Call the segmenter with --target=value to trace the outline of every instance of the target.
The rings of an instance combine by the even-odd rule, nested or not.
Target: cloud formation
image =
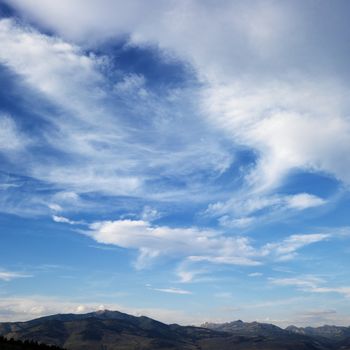
[[[146,45],[153,43],[190,63],[195,69],[200,80],[204,83],[202,108],[212,126],[230,135],[235,142],[255,149],[259,156],[259,161],[246,179],[257,189],[264,190],[276,187],[289,171],[296,168],[329,173],[341,181],[349,183],[347,153],[349,146],[349,125],[346,115],[349,87],[342,78],[341,72],[334,74],[333,68],[335,61],[342,70],[346,67],[341,54],[342,41],[332,43],[334,51],[330,52],[325,45],[316,45],[315,36],[330,31],[344,39],[349,33],[340,32],[340,26],[336,25],[330,29],[327,23],[316,21],[313,27],[307,19],[315,9],[304,3],[304,16],[299,16],[301,3],[297,2],[284,3],[255,1],[249,5],[242,1],[222,1],[219,6],[198,1],[161,3],[157,0],[146,6],[153,9],[147,17],[143,17],[146,5],[139,1],[133,1],[126,5],[120,2],[104,0],[104,7],[97,1],[91,1],[88,5],[80,1],[70,2],[64,1],[54,5],[46,0],[35,1],[8,1],[29,16],[54,30],[64,37],[90,45],[97,41],[128,33],[132,45]],[[320,15],[329,10],[326,5],[319,5],[316,10]],[[341,8],[332,8],[334,12],[344,21]],[[324,44],[330,45],[331,35],[323,35]],[[71,10],[84,5],[84,13]],[[81,13],[70,20],[67,14]],[[286,37],[295,39],[285,41]],[[328,125],[320,129],[319,125]]]
[[[160,292],[173,294],[186,295],[192,294],[193,293],[187,290],[176,288],[152,288],[152,290]]]
[[[255,251],[251,246],[248,239],[243,237],[225,237],[212,230],[206,230],[195,228],[172,228],[164,226],[152,226],[147,222],[139,220],[120,220],[116,221],[98,222],[90,226],[91,231],[87,234],[100,243],[117,245],[124,248],[139,249],[139,256],[135,266],[142,268],[155,258],[162,256],[175,257],[188,257],[193,261],[207,261],[230,264],[253,265],[260,264],[254,260]]]
[[[0,151],[6,152],[17,152],[21,151],[26,147],[29,142],[29,140],[26,136],[22,135],[17,126],[15,122],[11,117],[4,115],[0,115]]]
[[[214,264],[225,264],[230,265],[253,266],[262,264],[262,259],[270,258],[280,261],[290,260],[296,257],[298,250],[311,244],[323,241],[330,238],[331,234],[317,234],[293,235],[279,242],[269,243],[257,248],[252,243],[247,237],[235,235],[225,235],[219,231],[199,229],[195,227],[185,228],[173,228],[165,226],[153,226],[148,222],[140,220],[119,220],[113,221],[96,222],[90,225],[90,231],[85,233],[99,243],[114,245],[125,248],[138,250],[139,254],[135,266],[140,269],[145,267],[155,259],[162,257],[173,257],[185,259],[188,263],[208,262]],[[178,272],[181,282],[190,282],[195,275],[200,275],[201,271],[191,271],[182,267]]]
[[[3,270],[0,270],[0,280],[7,282],[14,280],[12,279],[24,278],[28,278],[33,277],[32,275],[19,272]]]
[[[23,149],[24,155],[30,159],[30,164],[24,163],[22,169],[15,169],[35,179],[63,189],[67,192],[94,192],[110,196],[124,195],[157,199],[182,198],[190,192],[194,197],[209,197],[210,187],[207,195],[198,190],[197,172],[202,171],[210,177],[221,173],[230,165],[233,156],[197,114],[190,116],[186,106],[191,99],[186,90],[170,90],[161,98],[153,92],[144,88],[143,95],[135,101],[135,93],[143,83],[144,78],[126,73],[114,67],[108,56],[97,55],[55,36],[44,35],[33,28],[9,18],[0,20],[0,37],[4,48],[0,54],[0,62],[21,78],[23,89],[29,89],[51,106],[52,112],[38,111],[40,122],[46,126],[29,147],[25,142],[27,133],[19,134],[13,121],[8,118],[2,118],[7,137],[11,137],[11,142],[5,142],[3,151],[9,154],[10,148]],[[130,119],[137,116],[139,128],[130,124]],[[185,179],[180,189],[173,185],[179,183],[181,179]],[[168,179],[168,186],[163,186],[164,178]],[[195,125],[192,132],[186,125]],[[31,153],[31,147],[40,150]],[[157,191],[159,182],[163,191]],[[12,157],[14,167],[16,163]]]
[[[324,241],[331,238],[331,234],[319,233],[321,234],[292,235],[281,242],[277,243],[270,243],[266,244],[263,248],[263,254],[274,254],[278,260],[283,261],[289,260],[294,258],[297,254],[297,250],[307,245],[319,242]]]
[[[334,293],[339,294],[347,298],[350,298],[350,286],[334,286],[330,287],[325,285],[326,281],[324,279],[314,276],[299,276],[301,277],[289,278],[271,278],[270,280],[273,284],[281,286],[293,286],[301,290],[306,292],[317,293]]]

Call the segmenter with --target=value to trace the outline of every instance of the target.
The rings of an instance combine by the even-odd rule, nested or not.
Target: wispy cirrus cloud
[[[278,260],[282,261],[290,260],[288,259],[293,259],[296,255],[299,249],[311,244],[327,240],[331,238],[331,235],[326,233],[320,233],[316,234],[306,234],[292,235],[280,242],[276,243],[269,243],[265,245],[262,249],[263,254],[269,255],[272,254],[276,256]]]
[[[269,279],[272,284],[280,286],[292,286],[297,288],[305,292],[318,293],[335,293],[343,296],[350,299],[350,286],[328,286],[324,279],[316,276],[297,276],[299,277],[287,278],[271,278]]]
[[[105,6],[100,6],[99,2],[91,1],[88,6],[79,1],[72,3],[65,1],[56,6],[45,0],[37,2],[9,0],[10,3],[27,15],[67,38],[90,45],[97,39],[103,40],[120,33],[129,33],[131,44],[140,46],[155,43],[169,55],[169,51],[191,64],[204,84],[202,106],[212,125],[230,135],[235,142],[253,148],[260,157],[246,180],[257,190],[266,190],[277,186],[292,168],[326,172],[347,183],[349,163],[338,161],[345,158],[349,143],[349,125],[344,113],[349,106],[345,91],[349,91],[349,87],[342,78],[342,73],[347,74],[345,61],[342,54],[341,40],[335,42],[330,39],[334,36],[347,37],[348,33],[339,31],[339,26],[328,26],[318,21],[313,27],[307,19],[314,10],[309,4],[304,4],[304,16],[299,16],[300,4],[291,2],[283,3],[255,1],[249,5],[242,1],[231,2],[225,1],[218,6],[198,1],[180,4],[155,2],[154,10],[147,19],[139,15],[145,11],[145,5],[137,0],[128,5],[108,0],[104,1]],[[84,5],[85,13],[68,20],[67,13],[79,13],[71,10]],[[318,46],[315,39],[320,34],[325,42],[334,48],[331,54],[326,45]],[[319,6],[316,10],[320,17],[327,11],[327,6]],[[340,8],[334,8],[341,21],[345,21]],[[334,143],[336,137],[342,140],[341,145]],[[320,122],[329,128],[317,128]],[[333,71],[335,61],[340,71]],[[306,62],[299,57],[310,57]],[[294,40],[284,40],[292,35]],[[201,40],[204,31],[206,40]]]
[[[187,113],[191,107],[189,90],[171,90],[160,98],[155,92],[146,87],[142,87],[142,96],[134,103],[135,90],[139,91],[144,82],[141,76],[131,75],[115,68],[107,56],[90,53],[80,47],[55,36],[44,35],[35,29],[11,18],[0,20],[0,35],[4,49],[0,54],[0,62],[17,75],[24,89],[29,89],[51,106],[50,113],[38,110],[36,116],[46,126],[29,147],[24,148],[24,155],[30,158],[30,164],[23,164],[22,169],[14,169],[24,175],[70,192],[83,193],[92,192],[110,196],[125,195],[158,200],[179,200],[190,194],[195,198],[216,196],[209,186],[207,195],[198,190],[198,170],[207,174],[201,178],[204,183],[213,176],[217,176],[231,164],[233,158],[224,142],[220,141],[197,113]],[[135,118],[139,118],[137,128],[130,124],[130,118]],[[20,142],[20,137],[16,134],[11,143]],[[14,123],[6,122],[13,132]],[[184,125],[195,125],[192,131]],[[36,153],[30,152],[32,146],[36,149]],[[22,132],[25,138],[28,129]],[[184,123],[177,123],[179,118]]]
[[[23,134],[19,131],[18,127],[15,122],[14,119],[7,115],[0,114],[0,151],[5,153],[10,152],[16,152],[23,151],[30,141],[29,137]]]
[[[175,273],[178,279],[178,282],[183,283],[203,282],[208,280],[208,275],[210,271],[208,268],[202,266],[200,267],[195,265],[191,259],[186,259],[180,263],[177,267]],[[213,279],[209,277],[209,281]]]
[[[345,181],[344,163],[336,165],[334,155],[343,152],[347,147],[334,147],[332,135],[341,135],[343,146],[348,138],[348,125],[337,105],[346,105],[339,91],[345,90],[335,81],[317,81],[288,78],[274,81],[268,84],[258,79],[252,81],[236,75],[236,69],[246,72],[248,76],[255,72],[253,63],[266,65],[267,57],[277,59],[288,48],[280,35],[288,35],[295,12],[294,6],[271,4],[263,6],[258,2],[251,8],[240,2],[234,4],[224,3],[213,13],[222,18],[235,18],[229,22],[231,28],[207,26],[209,45],[215,46],[234,33],[235,41],[225,40],[225,49],[219,60],[215,57],[217,50],[204,50],[201,44],[194,47],[188,43],[201,35],[194,24],[202,21],[208,13],[213,14],[209,5],[205,6],[197,2],[176,7],[170,4],[157,7],[155,21],[137,18],[137,14],[143,11],[133,11],[144,6],[136,0],[131,7],[106,1],[107,5],[120,8],[113,13],[124,13],[122,22],[111,20],[110,13],[102,10],[93,2],[85,8],[86,13],[94,14],[92,22],[85,22],[85,15],[75,21],[81,25],[70,24],[71,31],[67,31],[66,9],[73,5],[66,3],[55,6],[44,1],[38,3],[9,1],[15,6],[66,36],[85,41],[92,25],[94,34],[103,38],[116,32],[131,33],[130,41],[137,45],[157,43],[162,47],[170,49],[179,57],[191,63],[204,83],[202,114],[209,116],[203,120],[237,143],[254,149],[258,157],[256,165],[246,176],[247,183],[256,191],[276,187],[289,170],[295,168],[305,168],[312,171],[323,171],[334,174],[340,181]],[[84,138],[67,133],[67,127],[60,126],[61,136],[67,141],[58,143],[77,152],[81,156],[100,154],[95,146],[97,140],[105,139],[108,145],[120,149],[124,144],[120,142],[114,143],[110,130],[121,139],[125,137],[120,128],[111,128],[110,110],[103,110],[96,106],[107,105],[110,85],[109,81],[100,71],[109,66],[105,59],[87,54],[76,45],[69,44],[61,39],[44,36],[33,30],[24,29],[9,20],[2,21],[4,45],[11,42],[8,52],[3,58],[12,69],[25,76],[26,80],[66,109],[74,112],[75,118],[80,117],[89,122],[98,117],[109,125],[97,133],[86,132]],[[111,155],[103,159],[104,170],[96,171],[86,168],[84,182],[78,185],[76,170],[73,166],[65,170],[57,165],[55,171],[37,170],[36,176],[61,185],[87,188],[93,183],[95,188],[103,191],[127,188],[129,192],[139,194],[144,180],[144,174],[138,173],[133,164],[140,161],[136,150],[135,159],[131,162]],[[325,204],[324,200],[313,195],[300,193],[294,197],[276,201],[273,197],[266,197],[271,210],[283,203],[285,208],[303,209]],[[117,93],[143,88],[145,82],[143,76],[129,74],[114,85]],[[21,48],[26,54],[26,62],[30,59],[43,61],[41,70],[28,70],[21,60]],[[247,53],[256,53],[250,65],[235,55],[237,45]],[[116,169],[107,167],[107,160],[124,164],[122,175],[112,176]],[[247,224],[247,219],[234,213],[231,224],[235,226]],[[25,45],[15,45],[29,37],[39,50],[27,50]],[[221,160],[215,164],[203,159],[209,167],[215,167],[225,159],[229,164],[229,157],[223,150]],[[330,127],[322,131],[313,126],[322,118]],[[321,110],[319,101],[329,94],[327,109]],[[182,27],[168,27],[176,18],[181,18]],[[168,166],[159,154],[155,163]],[[48,71],[52,82],[47,83],[44,76]],[[255,30],[257,19],[264,30]],[[102,20],[106,25],[101,32],[98,25]],[[273,26],[280,28],[279,34],[269,29]],[[181,154],[172,153],[172,163]],[[185,27],[188,35],[185,39],[181,32]],[[215,151],[215,143],[205,150]],[[185,156],[187,150],[182,150],[180,159]],[[48,22],[51,13],[58,14]],[[266,50],[278,46],[281,50]],[[235,69],[232,60],[238,62]],[[179,169],[180,161],[173,169]],[[251,192],[249,185],[244,191]],[[203,17],[194,16],[202,12]],[[146,90],[149,100],[152,96]],[[67,82],[72,82],[67,90]],[[322,145],[325,139],[329,144]],[[61,88],[64,81],[65,89]]]
[[[319,284],[324,282],[324,279],[314,276],[299,276],[301,277],[281,278],[271,278],[269,279],[271,283],[276,285],[283,286],[293,286],[297,287],[301,289],[307,289],[305,290],[311,289],[311,290],[317,287]]]
[[[24,278],[28,278],[33,277],[33,275],[20,272],[4,270],[0,269],[0,280],[7,282],[11,281],[15,279]]]
[[[289,215],[303,210],[320,207],[327,204],[327,200],[312,194],[306,193],[300,193],[291,195],[265,194],[258,193],[248,190],[240,193],[237,198],[233,198],[223,202],[221,201],[215,203],[211,203],[205,211],[205,215],[213,216],[218,218],[218,222],[224,227],[240,228],[244,228],[252,226],[264,220],[273,220],[283,215]]]
[[[175,294],[183,295],[187,295],[192,294],[192,292],[187,290],[176,288],[149,288],[155,291],[166,293]]]
[[[249,273],[248,276],[251,277],[259,277],[263,276],[263,273],[257,272],[251,272],[253,273]]]
[[[77,221],[71,220],[63,216],[53,215],[52,218],[54,222],[61,223],[66,223],[71,225],[75,225],[83,223],[81,221]]]

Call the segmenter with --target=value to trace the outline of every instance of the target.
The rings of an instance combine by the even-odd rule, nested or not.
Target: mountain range
[[[255,349],[262,350],[350,350],[350,327],[325,326],[314,328],[310,327],[300,328],[293,326],[283,329],[271,324],[254,322],[248,323],[239,320],[227,323],[206,323],[199,327],[172,324],[168,325],[144,316],[137,317],[116,311],[105,310],[84,314],[60,314],[43,317],[29,321],[0,323],[0,335],[8,339],[29,340],[61,347],[70,350],[173,350],[177,349],[188,350],[251,350]]]

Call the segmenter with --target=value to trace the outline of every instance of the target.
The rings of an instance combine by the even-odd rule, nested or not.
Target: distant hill
[[[243,336],[249,339],[261,340],[262,344],[266,344],[267,348],[276,349],[335,349],[334,344],[327,339],[318,339],[312,338],[302,333],[298,334],[281,328],[272,324],[255,322],[244,322],[240,320],[236,321],[223,323],[206,323],[202,325],[202,327],[221,332],[226,332],[238,336]],[[252,349],[261,349],[257,347],[252,347]]]
[[[302,327],[290,326],[285,329],[292,333],[300,335],[305,335],[311,338],[316,339],[323,342],[327,339],[329,341],[334,345],[336,349],[346,350],[350,350],[350,327],[345,327],[329,325],[325,325],[320,327]]]
[[[206,323],[202,327],[182,326],[174,324],[168,325],[144,316],[137,317],[116,311],[105,310],[86,314],[61,314],[44,317],[25,322],[0,323],[0,335],[19,340],[29,340],[65,348],[69,350],[194,350],[329,350],[350,349],[346,347],[342,348],[339,346],[346,346],[347,337],[342,338],[343,344],[328,337],[316,337],[289,329],[284,330],[274,325],[256,322],[248,323],[237,321],[221,324]],[[16,348],[7,350],[23,350]]]
[[[279,327],[272,324],[254,322],[248,323],[247,323],[240,320],[227,323],[206,323],[202,325],[202,327],[214,330],[233,333],[238,335],[253,336],[262,336],[275,337],[285,335],[289,335],[289,333]]]
[[[285,329],[291,332],[298,334],[302,334],[314,337],[324,337],[332,340],[339,341],[344,340],[348,338],[350,338],[350,327],[345,327],[335,326],[323,325],[325,326],[317,327],[304,327],[306,328],[300,327],[290,326]]]

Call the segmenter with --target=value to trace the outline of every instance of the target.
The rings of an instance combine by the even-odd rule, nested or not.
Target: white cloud
[[[115,84],[113,88],[115,92],[119,95],[120,94],[127,93],[129,98],[129,93],[137,93],[139,97],[140,96],[147,96],[147,92],[145,88],[144,89],[145,82],[145,78],[143,75],[133,74],[129,74],[123,78],[123,80]]]
[[[180,270],[176,272],[179,278],[179,281],[183,283],[192,282],[194,278],[197,274],[196,272],[190,271]]]
[[[54,212],[59,212],[63,210],[63,209],[60,205],[55,203],[52,203],[47,206]]]
[[[313,195],[306,193],[301,193],[299,194],[287,197],[286,201],[287,201],[289,207],[301,210],[322,205],[326,203],[327,202],[323,199],[314,195]]]
[[[327,200],[308,193],[300,193],[293,195],[259,194],[254,191],[247,190],[240,193],[235,197],[224,202],[220,201],[209,205],[205,213],[210,216],[218,217],[219,224],[225,227],[233,227],[243,228],[251,226],[265,219],[280,219],[281,215],[292,214],[299,211],[318,207],[327,203]],[[265,210],[263,214],[260,213]]]
[[[203,83],[200,98],[201,111],[204,121],[237,144],[243,145],[255,150],[258,157],[256,165],[245,177],[246,184],[241,193],[235,195],[235,216],[219,219],[224,226],[241,227],[254,223],[254,219],[244,214],[267,207],[300,210],[321,205],[327,201],[310,194],[302,193],[291,196],[266,196],[266,191],[273,190],[293,168],[325,172],[347,183],[350,164],[346,160],[350,141],[349,124],[343,113],[349,104],[343,92],[349,90],[336,79],[320,76],[304,79],[302,66],[282,78],[272,70],[273,79],[263,79],[254,67],[282,57],[287,60],[285,53],[290,51],[284,38],[294,26],[294,21],[302,22],[293,6],[274,3],[263,4],[256,0],[251,7],[240,1],[234,3],[224,2],[215,7],[197,1],[161,4],[156,1],[148,6],[155,7],[148,18],[139,17],[146,5],[134,0],[129,6],[119,2],[104,1],[105,7],[92,0],[88,5],[79,1],[56,4],[44,0],[38,1],[8,1],[66,37],[85,44],[91,37],[104,38],[129,33],[133,45],[155,43],[166,49],[164,58],[171,56],[169,49],[179,57],[193,65]],[[143,181],[155,170],[161,169],[163,175],[192,171],[183,167],[196,159],[196,171],[210,168],[218,173],[220,163],[225,170],[231,161],[226,151],[217,148],[216,143],[201,145],[195,142],[172,154],[167,161],[168,153],[159,152],[162,146],[139,145],[128,149],[128,158],[122,155],[130,139],[116,122],[118,111],[112,111],[105,107],[110,94],[107,81],[100,71],[108,65],[106,60],[87,54],[77,46],[56,37],[49,37],[7,19],[1,21],[1,40],[5,48],[0,57],[3,62],[25,78],[27,82],[57,103],[70,113],[70,121],[63,124],[57,122],[59,133],[49,137],[54,146],[77,156],[76,162],[67,166],[57,165],[53,168],[38,166],[33,169],[31,176],[83,192],[92,188],[106,193],[144,195]],[[115,92],[122,93],[144,89],[145,77],[135,74],[128,74],[115,84]],[[152,96],[148,95],[149,110],[160,110],[164,113],[164,107],[153,103]],[[67,20],[73,8],[85,8],[72,22]],[[228,214],[234,205],[229,201],[222,204],[222,215]],[[79,127],[84,135],[75,133],[75,118],[88,124]],[[170,198],[173,193],[162,192],[161,196]],[[158,131],[165,135],[163,130],[151,130],[157,135]],[[105,149],[102,157],[99,145]],[[189,196],[188,188],[182,195]],[[206,35],[197,29],[204,28]],[[243,78],[239,71],[246,72]],[[328,128],[319,128],[320,123]],[[178,136],[184,131],[180,128]]]
[[[253,266],[259,265],[262,263],[249,258],[251,257],[239,256],[207,256],[203,255],[205,256],[191,256],[190,255],[189,260],[196,262],[209,262],[215,264],[223,264],[234,265]]]
[[[112,221],[97,222],[90,225],[90,231],[85,233],[99,243],[115,245],[124,248],[138,250],[139,254],[135,264],[136,268],[140,269],[146,267],[156,259],[173,257],[184,260],[176,272],[182,282],[190,282],[198,275],[205,274],[205,269],[188,267],[192,264],[203,263],[252,266],[261,265],[266,258],[279,261],[296,258],[298,250],[309,245],[332,238],[330,234],[323,233],[315,234],[292,235],[279,242],[268,243],[260,247],[255,247],[247,237],[239,236],[228,236],[218,231],[201,229],[195,227],[185,228],[172,228],[165,226],[152,226],[149,222],[138,220],[119,220]]]
[[[53,221],[57,222],[58,223],[66,223],[72,225],[80,224],[79,223],[79,222],[71,220],[65,217],[56,215],[53,215],[52,217]]]
[[[269,279],[271,283],[276,285],[283,286],[294,286],[299,288],[303,290],[312,290],[318,286],[319,284],[324,282],[324,280],[318,277],[312,276],[305,276],[303,277],[279,278],[271,278]]]
[[[261,277],[263,274],[259,272],[252,272],[254,273],[249,273],[248,276],[251,277]]]
[[[284,3],[255,1],[248,4],[242,1],[223,1],[219,5],[198,1],[163,2],[155,1],[146,5],[139,0],[128,3],[104,0],[102,7],[99,1],[92,1],[87,4],[82,1],[61,1],[58,5],[46,0],[34,1],[8,0],[23,12],[66,37],[81,42],[88,43],[126,33],[130,34],[132,44],[141,45],[156,43],[169,54],[169,50],[193,65],[204,85],[202,106],[212,125],[230,135],[235,142],[255,149],[259,157],[256,167],[247,178],[256,190],[265,191],[276,187],[290,170],[294,168],[325,172],[348,184],[350,163],[347,156],[350,140],[349,122],[346,115],[349,105],[347,97],[349,86],[343,83],[342,73],[336,73],[333,68],[336,61],[344,69],[341,41],[334,43],[333,36],[337,37],[338,26],[334,26],[329,36],[329,27],[319,22],[313,27],[308,4],[304,4],[306,10],[292,2]],[[315,45],[317,36],[321,36],[326,43]],[[152,9],[146,17],[142,15],[146,9]],[[326,10],[321,6],[316,9],[321,13]],[[329,50],[327,45],[331,45],[334,50]]]
[[[190,291],[177,288],[151,288],[152,290],[160,292],[168,293],[173,294],[186,295],[193,294]]]
[[[342,87],[318,81],[306,83],[300,80],[296,82],[290,81],[276,82],[271,85],[265,83],[254,87],[250,81],[239,84],[224,86],[213,86],[205,95],[204,99],[205,107],[210,113],[213,124],[231,134],[236,141],[257,150],[259,156],[257,167],[248,175],[247,180],[253,186],[255,191],[265,191],[278,186],[285,175],[293,168],[325,172],[333,175],[342,181],[348,182],[349,178],[343,169],[349,166],[346,160],[344,164],[340,159],[345,159],[346,148],[350,139],[348,120],[342,116],[334,101],[339,99],[338,103],[346,108],[347,102],[342,97]],[[325,105],[324,100],[329,100],[328,106],[323,110],[319,107]],[[341,144],[333,142],[337,136],[342,140]],[[320,123],[329,127],[319,128]]]
[[[140,0],[126,2],[107,0],[85,2],[81,0],[72,1],[62,0],[58,5],[46,0],[35,1],[31,0],[20,1],[16,0],[7,1],[21,10],[27,15],[54,30],[62,36],[76,41],[90,44],[102,39],[111,38],[121,34],[130,33],[132,43],[145,44],[152,42],[157,43],[163,48],[175,50],[179,54],[190,59],[200,68],[212,71],[222,69],[222,75],[239,71],[245,63],[249,65],[256,59],[263,61],[276,53],[278,47],[284,44],[283,38],[287,33],[290,25],[300,21],[290,6],[284,6],[275,3],[255,1],[249,5],[242,1],[224,1],[219,4],[204,3],[200,1],[184,1],[170,2],[154,1],[146,4]],[[242,61],[242,55],[247,56],[247,61]],[[142,16],[147,12],[148,16]]]
[[[335,293],[340,294],[346,297],[346,298],[350,298],[350,286],[347,286],[343,287],[320,287],[314,288],[311,290],[312,292],[321,293]]]
[[[9,152],[22,151],[28,145],[30,141],[28,137],[24,134],[20,132],[14,120],[9,116],[4,115],[0,113],[0,152]]]
[[[23,278],[28,278],[33,277],[32,275],[19,272],[9,271],[4,270],[0,270],[0,280],[8,282],[14,279]]]
[[[140,246],[138,250],[139,250],[139,254],[135,262],[134,263],[134,267],[139,270],[143,269],[147,267],[157,258],[161,255],[161,251],[152,248],[144,247]]]
[[[147,206],[145,206],[142,211],[141,215],[141,219],[144,221],[150,221],[148,222],[159,219],[161,216],[157,209]]]
[[[237,227],[238,228],[244,228],[249,226],[254,223],[256,219],[253,217],[249,217],[231,218],[229,215],[225,215],[219,218],[219,224],[225,227],[233,228]]]
[[[0,37],[3,47],[0,53],[0,62],[22,77],[27,85],[32,89],[37,91],[61,109],[59,117],[54,113],[46,113],[42,116],[55,126],[44,132],[44,139],[58,151],[68,152],[76,159],[72,164],[56,162],[44,164],[40,159],[40,152],[36,152],[38,159],[31,157],[31,163],[26,167],[27,175],[45,181],[60,185],[67,189],[76,187],[80,190],[93,185],[102,191],[112,187],[118,192],[137,188],[139,181],[136,177],[117,174],[115,170],[96,167],[92,168],[83,158],[95,159],[95,164],[104,163],[107,159],[101,159],[100,145],[120,139],[122,131],[112,122],[110,111],[104,107],[106,96],[103,90],[107,82],[100,72],[105,63],[101,60],[92,55],[85,54],[80,48],[55,37],[41,34],[32,28],[24,26],[10,19],[1,19],[0,24]],[[7,121],[8,128],[14,133],[14,127]],[[117,163],[126,166],[126,159]],[[12,143],[17,142],[18,138],[13,137]]]
[[[193,266],[195,262],[191,261],[191,259],[187,258],[178,265],[175,272],[178,278],[178,282],[183,283],[191,283],[195,282],[208,281],[208,277],[202,277],[209,274],[209,270],[206,268],[195,266]]]
[[[0,62],[16,73],[24,82],[25,89],[31,89],[44,100],[48,100],[57,107],[57,111],[37,113],[52,126],[41,134],[42,139],[32,145],[40,148],[44,144],[53,148],[58,155],[49,162],[41,160],[41,151],[28,154],[21,169],[25,175],[61,188],[67,193],[77,193],[96,192],[113,196],[122,195],[171,200],[183,199],[190,194],[193,199],[211,197],[210,189],[205,193],[201,191],[197,179],[191,176],[198,170],[217,174],[225,170],[231,163],[233,157],[216,135],[197,114],[190,113],[186,110],[191,103],[193,91],[179,89],[172,101],[150,92],[143,92],[144,101],[134,99],[135,89],[144,90],[144,79],[139,76],[117,72],[116,82],[106,73],[110,68],[107,58],[87,53],[80,47],[55,36],[44,35],[32,28],[10,19],[1,19],[0,24],[0,38],[3,49],[0,53]],[[183,189],[176,189],[152,185],[164,177],[185,180]],[[137,114],[140,128],[130,128],[129,124],[133,114]],[[127,107],[122,107],[115,98],[122,98]],[[7,122],[13,133],[15,129]],[[187,127],[193,124],[194,128]]]
[[[195,228],[172,228],[164,226],[152,226],[146,221],[119,220],[115,221],[98,222],[91,225],[91,230],[88,235],[100,243],[117,245],[124,248],[138,249],[140,253],[137,263],[137,267],[142,267],[155,257],[162,256],[188,257],[192,261],[208,261],[214,263],[245,265],[255,265],[260,263],[254,260],[256,254],[255,250],[250,244],[247,238],[236,236],[224,236],[212,230],[206,230]]]
[[[103,113],[98,113],[98,109],[95,103],[100,99],[98,89],[104,79],[98,72],[100,62],[95,57],[86,55],[76,46],[63,41],[57,37],[51,37],[41,34],[32,28],[22,26],[10,19],[1,19],[0,24],[0,38],[3,45],[0,55],[1,62],[25,78],[26,82],[33,86],[54,102],[72,111],[72,116],[80,120],[88,120],[95,123],[96,113],[104,120]]]
[[[342,295],[347,298],[350,298],[350,286],[343,286],[337,287],[333,286],[331,287],[325,286],[326,281],[324,279],[314,276],[300,276],[302,277],[288,278],[269,278],[270,282],[276,285],[283,286],[293,286],[303,291],[315,293],[334,293]]]
[[[276,243],[269,243],[262,247],[262,251],[263,255],[270,255],[272,254],[277,257],[278,260],[283,261],[293,259],[296,255],[298,250],[302,248],[311,244],[319,242],[324,241],[331,238],[331,234],[322,233],[317,234],[300,234],[292,235],[280,242]]]

